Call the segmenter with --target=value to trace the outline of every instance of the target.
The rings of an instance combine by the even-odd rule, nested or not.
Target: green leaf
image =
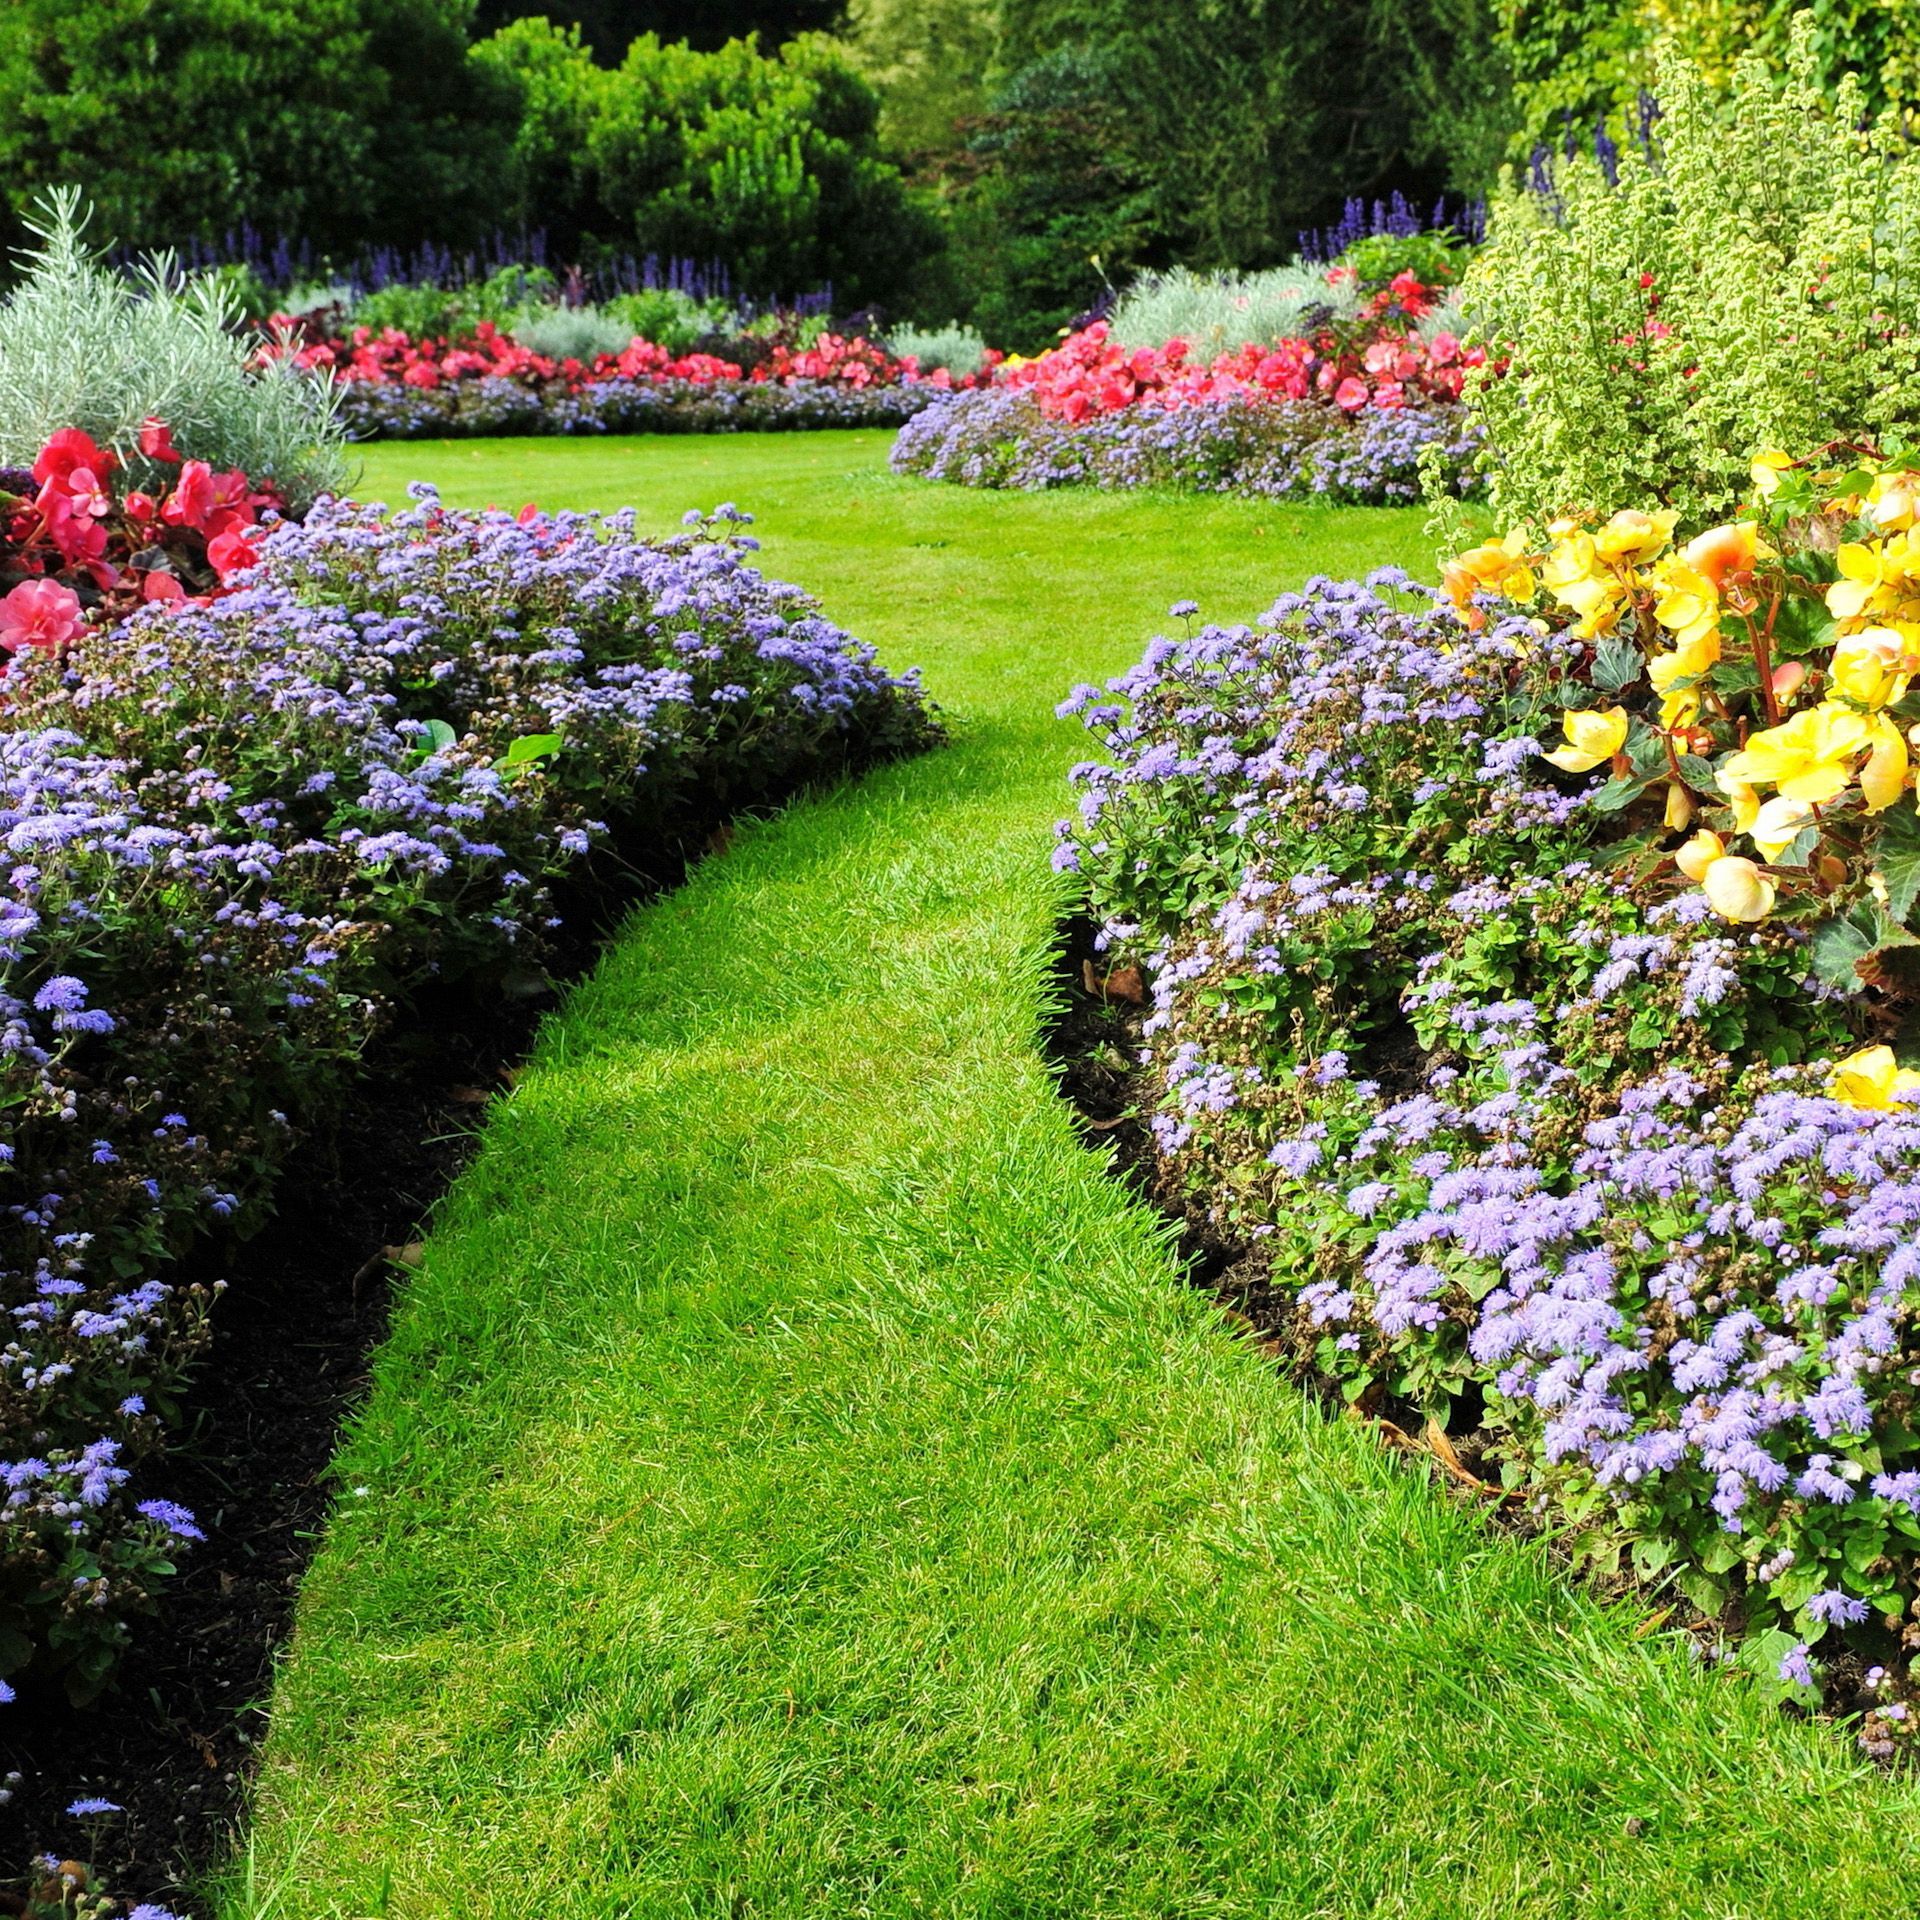
[[[1824,985],[1856,992],[1862,983],[1857,964],[1878,949],[1877,915],[1866,909],[1858,909],[1825,923],[1816,930],[1811,950],[1812,971]]]
[[[509,769],[529,764],[557,754],[563,745],[563,737],[558,734],[547,733],[523,736],[513,742],[498,765],[502,768]]]
[[[1643,662],[1639,649],[1616,634],[1608,634],[1599,639],[1590,675],[1595,686],[1610,692],[1618,692],[1634,684],[1641,676]]]
[[[426,722],[423,744],[429,753],[438,753],[454,746],[458,739],[453,727],[444,720],[432,719]]]
[[[1876,863],[1888,888],[1888,916],[1899,925],[1907,923],[1920,896],[1920,813],[1909,807],[1895,807],[1883,819],[1875,850]]]
[[[1646,789],[1650,782],[1643,778],[1630,776],[1625,778],[1616,776],[1608,779],[1594,794],[1591,803],[1598,812],[1609,812],[1621,810]]]

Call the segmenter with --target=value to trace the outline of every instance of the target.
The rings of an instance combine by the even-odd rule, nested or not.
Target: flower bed
[[[603,380],[574,389],[530,387],[518,381],[488,377],[428,389],[396,384],[355,383],[341,388],[337,418],[354,440],[610,433],[707,433],[899,426],[947,398],[946,391],[926,384],[856,387],[834,382],[797,379],[789,383]]]
[[[305,521],[251,529],[258,564],[230,569],[225,588],[119,614],[104,603],[76,630],[77,595],[43,576],[1,601],[63,593],[61,630],[7,628],[9,723],[0,733],[0,821],[13,862],[0,904],[4,957],[5,1269],[13,1332],[3,1354],[6,1506],[0,1513],[0,1668],[97,1688],[195,1520],[151,1491],[150,1470],[182,1372],[205,1343],[213,1287],[179,1263],[212,1228],[261,1217],[294,1135],[346,1095],[364,1042],[427,976],[485,982],[538,967],[556,882],[604,848],[663,846],[686,824],[787,791],[797,781],[927,743],[931,726],[913,681],[890,678],[798,590],[761,579],[727,511],[669,543],[640,540],[629,516],[455,513],[420,488],[403,514],[325,502]]]
[[[982,487],[1159,486],[1275,497],[1306,495],[1361,504],[1419,498],[1421,453],[1436,445],[1437,474],[1454,493],[1468,491],[1480,436],[1460,403],[1466,374],[1487,359],[1434,320],[1435,292],[1404,272],[1341,320],[1327,319],[1306,336],[1243,344],[1201,360],[1182,337],[1128,349],[1098,320],[1037,359],[1006,361],[990,391],[963,395],[902,431],[892,455],[895,471]]]
[[[989,355],[983,373],[956,381],[943,367],[923,377],[913,356],[897,357],[872,341],[825,332],[805,343],[743,341],[760,356],[749,366],[707,352],[675,354],[638,336],[620,351],[583,361],[539,354],[485,321],[460,339],[412,338],[397,329],[356,328],[346,337],[308,337],[283,331],[262,356],[289,359],[300,370],[330,374],[340,386],[338,418],[359,439],[550,433],[701,432],[899,425],[939,396],[987,378],[998,356]]]
[[[1479,441],[1462,408],[1424,404],[1349,412],[1321,403],[1230,394],[1203,405],[1128,407],[1072,421],[1047,411],[1031,392],[999,389],[954,396],[901,428],[890,457],[895,472],[978,487],[1037,489],[1065,486],[1117,489],[1150,486],[1277,497],[1314,497],[1363,504],[1414,500],[1421,496],[1420,456],[1436,446],[1450,485],[1464,492],[1472,483],[1471,462]]]
[[[1396,574],[1285,595],[1259,623],[1160,641],[1112,691],[1073,697],[1112,762],[1080,769],[1080,818],[1064,827],[1057,863],[1082,874],[1110,956],[1141,962],[1151,986],[1141,1052],[1155,1147],[1172,1185],[1226,1237],[1263,1250],[1291,1308],[1294,1349],[1365,1410],[1411,1408],[1443,1434],[1435,1449],[1491,1495],[1564,1525],[1574,1550],[1603,1569],[1670,1584],[1707,1650],[1810,1702],[1823,1675],[1881,1753],[1907,1737],[1912,1608],[1920,1591],[1920,1314],[1920,1080],[1895,1059],[1920,983],[1912,964],[1920,843],[1905,734],[1920,657],[1920,560],[1912,552],[1920,479],[1909,464],[1817,475],[1775,458],[1758,465],[1755,517],[1676,544],[1671,514],[1562,524],[1543,550],[1518,535],[1461,557],[1436,598]]]

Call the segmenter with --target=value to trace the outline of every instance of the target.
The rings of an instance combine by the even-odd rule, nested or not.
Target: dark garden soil
[[[1078,916],[1060,930],[1053,1016],[1043,1037],[1043,1050],[1063,1095],[1078,1113],[1085,1133],[1111,1149],[1111,1170],[1129,1189],[1167,1216],[1179,1229],[1179,1248],[1189,1281],[1209,1292],[1236,1324],[1280,1354],[1294,1350],[1299,1320],[1289,1296],[1272,1287],[1267,1259],[1257,1250],[1223,1241],[1166,1178],[1141,1112],[1140,1024],[1145,1012],[1142,979],[1134,967],[1114,969],[1095,951],[1093,923]]]
[[[327,1474],[343,1423],[365,1391],[370,1358],[387,1329],[394,1276],[410,1263],[431,1210],[472,1155],[488,1099],[508,1086],[559,983],[583,972],[621,910],[685,875],[685,861],[577,891],[561,903],[566,926],[583,930],[549,959],[549,975],[514,992],[449,989],[420,998],[375,1049],[344,1117],[300,1145],[276,1187],[271,1222],[249,1242],[205,1248],[190,1264],[196,1277],[230,1282],[215,1312],[213,1343],[197,1369],[173,1442],[142,1470],[143,1490],[187,1505],[209,1537],[184,1555],[154,1617],[135,1621],[132,1649],[100,1701],[76,1710],[57,1688],[20,1684],[18,1702],[0,1710],[0,1769],[24,1776],[0,1815],[0,1877],[52,1849],[71,1857],[92,1832],[96,1884],[130,1900],[178,1901],[178,1889],[230,1856],[266,1719],[274,1663],[334,1494]],[[64,1812],[77,1797],[111,1800],[124,1812],[86,1824]],[[0,1914],[23,1911],[22,1894],[0,1887]],[[697,846],[723,853],[724,826]]]

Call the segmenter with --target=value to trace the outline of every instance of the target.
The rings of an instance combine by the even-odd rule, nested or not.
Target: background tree
[[[493,222],[483,183],[505,159],[507,97],[466,60],[471,0],[12,0],[0,13],[0,172],[11,207],[20,207],[46,185],[78,184],[97,207],[101,234],[142,246],[217,235],[242,221],[340,248],[474,238]]]
[[[756,34],[771,48],[808,31],[832,31],[842,23],[847,0],[554,0],[547,6],[528,6],[513,0],[481,0],[476,31],[487,35],[519,18],[544,16],[560,27],[577,26],[583,44],[597,61],[608,66],[617,66],[634,40],[651,33],[664,42],[684,41],[701,51],[716,50],[730,40]]]
[[[475,238],[493,219],[476,184],[505,162],[511,99],[466,58],[472,0],[11,0],[0,12],[0,178],[15,210],[48,185],[78,184],[97,207],[100,233],[139,246],[218,236],[242,220],[340,248]]]

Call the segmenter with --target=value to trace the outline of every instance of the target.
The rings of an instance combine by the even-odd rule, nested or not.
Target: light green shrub
[[[1123,294],[1108,317],[1112,337],[1126,348],[1156,348],[1177,337],[1188,341],[1200,357],[1228,352],[1248,344],[1265,344],[1306,331],[1320,315],[1351,318],[1358,310],[1358,296],[1352,285],[1329,285],[1324,269],[1297,263],[1249,275],[1199,274],[1183,268],[1137,280]]]
[[[938,329],[897,328],[889,331],[884,344],[897,357],[913,357],[923,375],[944,369],[957,381],[978,373],[984,367],[988,344],[977,330],[956,322]]]
[[[617,355],[628,346],[635,332],[617,314],[589,305],[577,307],[549,307],[528,309],[510,319],[508,329],[516,341],[535,352],[559,360],[570,358],[589,363],[599,355]]]
[[[217,279],[184,279],[162,254],[130,277],[117,274],[87,250],[78,193],[62,190],[28,221],[40,245],[25,256],[25,277],[0,306],[0,463],[30,464],[52,431],[76,426],[122,452],[136,448],[142,421],[155,415],[169,423],[181,452],[273,484],[296,512],[345,481],[346,462],[332,384],[281,364],[255,369],[230,291]]]
[[[703,336],[730,330],[734,316],[731,306],[722,300],[700,301],[675,288],[654,288],[619,296],[602,303],[602,311],[618,320],[628,331],[677,355],[687,353]]]
[[[1613,187],[1596,161],[1577,157],[1558,166],[1550,196],[1508,182],[1492,209],[1491,236],[1464,282],[1475,333],[1511,365],[1470,381],[1495,508],[1509,519],[1543,519],[1560,512],[1672,504],[1690,521],[1724,514],[1745,492],[1751,455],[1774,446],[1796,454],[1920,424],[1920,153],[1892,123],[1862,131],[1861,89],[1850,77],[1830,94],[1820,85],[1809,16],[1796,19],[1788,73],[1776,76],[1752,58],[1735,69],[1731,112],[1719,109],[1700,71],[1669,53],[1662,71],[1663,118],[1654,155],[1629,147]]]

